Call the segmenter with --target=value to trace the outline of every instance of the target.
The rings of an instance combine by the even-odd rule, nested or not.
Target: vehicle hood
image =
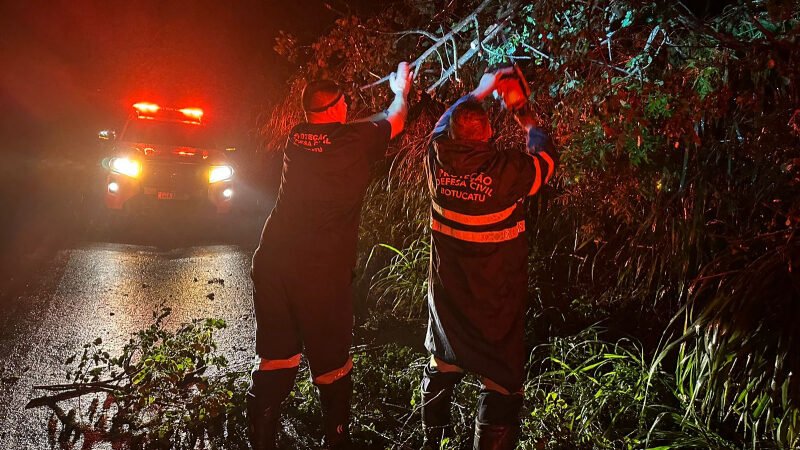
[[[125,152],[126,150],[139,156],[145,161],[168,162],[202,164],[208,164],[227,163],[227,160],[222,152],[216,149],[179,146],[158,144],[151,144],[135,142],[125,142],[120,145],[119,149]]]

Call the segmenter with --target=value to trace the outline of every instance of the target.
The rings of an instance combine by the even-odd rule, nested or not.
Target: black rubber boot
[[[492,391],[483,389],[480,393],[478,401],[478,411],[475,426],[475,433],[473,450],[512,450],[516,448],[520,432],[519,416],[523,399],[521,394],[505,395]]]
[[[324,435],[323,448],[331,450],[342,450],[350,448],[349,422],[350,418],[350,405],[353,388],[352,375],[348,374],[331,384],[321,384],[317,385],[320,395],[320,400],[323,417],[323,429]]]
[[[453,425],[451,421],[451,408],[453,391],[455,386],[463,378],[464,374],[459,372],[442,372],[426,364],[423,373],[423,377],[421,385],[422,415],[425,441],[424,449],[439,449],[443,439],[453,436]]]
[[[298,368],[264,371],[257,370],[252,373],[252,382],[247,397],[248,436],[253,450],[271,450],[276,449],[276,437],[279,423],[281,404],[291,391]]]

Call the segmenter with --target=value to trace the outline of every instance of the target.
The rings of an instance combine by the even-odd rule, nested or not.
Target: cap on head
[[[302,95],[302,103],[303,109],[307,112],[314,112],[312,113],[322,112],[335,105],[344,94],[343,90],[335,82],[330,80],[323,79],[310,82],[304,89]]]
[[[450,118],[450,131],[453,138],[457,139],[483,141],[488,141],[492,133],[491,126],[487,112],[479,102],[473,100],[469,100],[457,105]]]

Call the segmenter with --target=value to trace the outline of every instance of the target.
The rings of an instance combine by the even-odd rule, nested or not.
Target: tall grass
[[[677,352],[675,390],[684,408],[684,416],[698,422],[716,423],[719,429],[731,436],[735,436],[750,448],[799,448],[800,441],[800,388],[795,374],[799,368],[797,321],[800,315],[800,280],[794,269],[800,261],[800,238],[794,229],[748,238],[737,249],[724,253],[709,263],[693,287],[691,300],[683,312],[683,334],[666,347],[658,359],[667,359],[666,352]]]
[[[428,237],[424,236],[413,242],[408,248],[401,250],[386,244],[379,244],[374,251],[390,251],[392,255],[390,262],[375,274],[370,289],[370,293],[377,303],[375,307],[383,311],[390,311],[395,317],[399,317],[409,320],[418,319],[424,316],[427,310],[428,272],[430,253],[430,242]]]

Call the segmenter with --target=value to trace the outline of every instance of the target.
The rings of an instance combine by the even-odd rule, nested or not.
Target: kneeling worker
[[[517,445],[525,363],[524,330],[528,282],[528,242],[525,235],[524,199],[535,194],[553,175],[557,157],[549,137],[534,125],[530,113],[518,112],[515,117],[527,134],[527,149],[497,149],[490,141],[492,130],[488,116],[480,102],[498,88],[498,83],[515,73],[511,68],[483,75],[477,88],[450,107],[439,120],[433,132],[427,158],[427,174],[432,203],[431,214],[432,241],[428,299],[429,319],[426,347],[433,356],[425,368],[421,385],[423,422],[427,448],[439,448],[442,439],[452,434],[451,405],[453,389],[467,371],[480,376],[482,385],[477,405],[474,449],[513,449]]]

